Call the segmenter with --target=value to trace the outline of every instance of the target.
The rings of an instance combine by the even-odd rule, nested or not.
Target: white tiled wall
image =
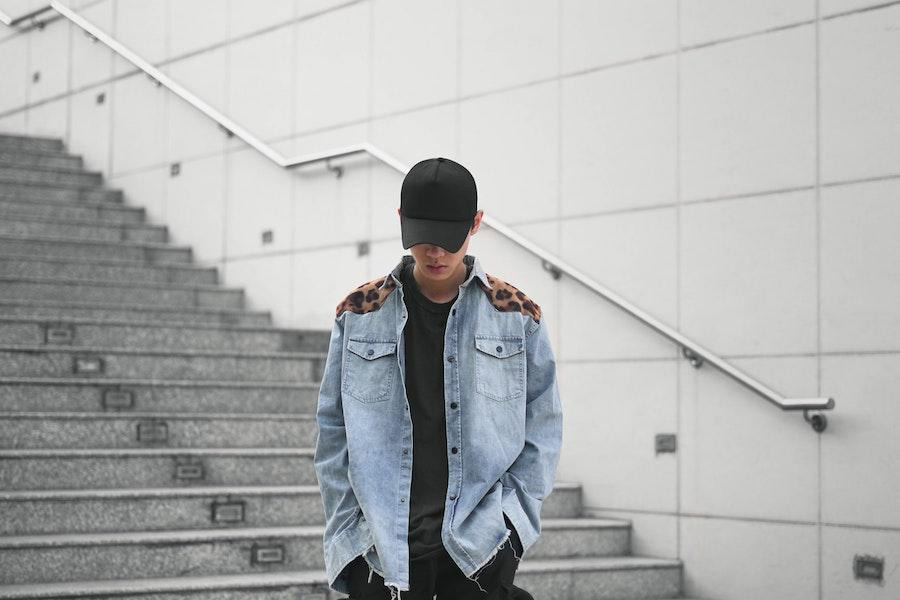
[[[900,2],[868,0],[254,0],[206,1],[78,0],[81,13],[284,154],[307,153],[369,140],[407,163],[442,154],[469,165],[479,184],[480,208],[658,318],[790,398],[833,396],[838,404],[821,436],[797,414],[782,411],[710,367],[693,368],[666,339],[569,278],[554,279],[533,259],[486,226],[469,245],[488,271],[523,289],[541,305],[556,350],[565,414],[564,446],[558,479],[581,482],[588,513],[631,519],[633,553],[682,558],[686,596],[739,600],[765,598],[894,600],[900,593],[895,565],[900,558],[900,444],[897,440],[900,334],[900,242]],[[60,21],[16,36],[0,30],[0,131],[57,136],[171,232],[173,243],[191,245],[199,262],[220,266],[225,285],[246,288],[248,308],[272,311],[278,325],[329,328],[336,301],[362,281],[385,274],[402,253],[397,213],[401,175],[365,157],[344,158],[341,178],[319,165],[282,171],[88,37]],[[854,554],[885,556],[888,576],[883,586],[865,585],[851,576]],[[654,453],[654,435],[677,433],[677,453]]]

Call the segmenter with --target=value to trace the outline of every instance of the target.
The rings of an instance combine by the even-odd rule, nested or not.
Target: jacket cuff
[[[374,544],[366,519],[360,519],[356,525],[349,527],[331,540],[324,548],[325,569],[329,587],[338,592],[349,594],[349,581],[348,574],[345,570],[346,566],[358,556],[363,555]]]
[[[538,539],[540,532],[535,530],[520,503],[515,488],[503,485],[502,499],[501,503],[503,512],[513,524],[522,546],[522,554],[520,558],[524,557],[528,550]]]

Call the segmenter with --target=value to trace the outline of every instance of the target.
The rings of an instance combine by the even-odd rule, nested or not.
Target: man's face
[[[408,249],[416,262],[421,277],[436,281],[451,280],[459,276],[461,271],[465,271],[463,260],[467,252],[470,240],[473,234],[478,230],[483,212],[478,210],[467,236],[460,248],[454,253],[449,252],[443,247],[426,243],[413,245]]]
[[[467,251],[470,234],[456,253],[451,253],[439,246],[430,244],[415,244],[408,249],[415,259],[420,275],[428,279],[436,281],[452,279],[458,276],[460,267]]]

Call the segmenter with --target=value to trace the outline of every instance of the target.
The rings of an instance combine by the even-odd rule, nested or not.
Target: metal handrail
[[[48,11],[52,8],[49,4],[40,8],[28,12],[18,17],[13,18],[1,10],[0,11],[0,23],[13,27],[23,22],[31,20],[43,13]]]
[[[542,266],[558,279],[562,272],[680,346],[683,354],[696,369],[709,363],[742,385],[783,410],[803,410],[805,418],[817,432],[824,431],[828,425],[825,414],[810,411],[832,409],[835,405],[834,398],[787,398],[727,362],[709,350],[666,325],[608,288],[595,281],[557,256],[538,246],[489,215],[483,215],[483,223],[542,260]],[[146,73],[150,77],[208,116],[229,134],[237,136],[282,168],[291,168],[358,154],[367,154],[405,175],[409,169],[407,165],[372,144],[363,143],[290,157],[284,156],[232,119],[222,113],[182,86],[128,48],[57,0],[51,0],[48,6],[13,20],[13,24],[27,20],[49,9],[54,10]]]

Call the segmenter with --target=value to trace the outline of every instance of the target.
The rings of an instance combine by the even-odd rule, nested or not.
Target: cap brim
[[[473,221],[445,221],[429,219],[411,218],[401,214],[401,228],[403,249],[407,249],[416,244],[425,243],[439,246],[451,253],[457,252],[462,246],[467,236]]]

